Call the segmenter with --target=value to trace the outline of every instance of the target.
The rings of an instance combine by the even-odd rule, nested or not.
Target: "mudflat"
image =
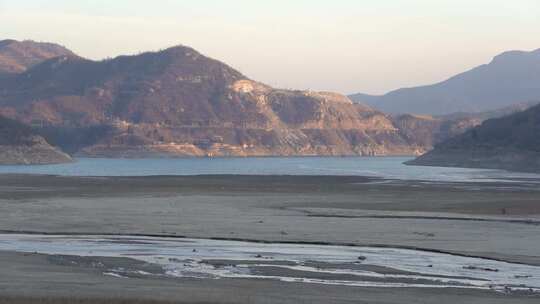
[[[251,280],[231,279],[209,280],[185,279],[133,278],[125,279],[106,276],[90,268],[51,263],[49,257],[43,255],[0,252],[0,265],[3,271],[0,280],[0,303],[156,303],[371,303],[487,303],[537,303],[539,297],[524,295],[507,295],[484,291],[455,289],[401,288],[357,288],[295,283],[287,283],[269,280]],[[126,260],[123,265],[130,262]]]
[[[149,235],[282,242],[384,246],[415,248],[536,265],[540,265],[540,190],[536,181],[525,180],[514,183],[431,183],[415,181],[385,180],[363,177],[301,176],[232,176],[70,177],[27,175],[0,175],[0,231],[30,233]],[[46,304],[49,299],[67,301],[74,296],[81,301],[109,300],[113,303],[127,299],[197,303],[392,303],[535,303],[540,299],[536,295],[502,294],[493,292],[447,288],[435,290],[427,288],[366,288],[290,283],[267,280],[222,279],[216,280],[145,278],[124,279],[105,276],[91,267],[73,266],[54,263],[44,255],[1,252],[0,265],[4,275],[0,279],[0,295],[13,301],[41,301]]]

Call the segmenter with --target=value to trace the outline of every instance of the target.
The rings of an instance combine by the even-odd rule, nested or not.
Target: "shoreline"
[[[178,159],[174,160],[158,159],[153,159],[141,161],[128,159],[81,159],[75,164],[30,167],[24,166],[0,166],[0,174],[26,174],[31,176],[37,174],[70,177],[118,177],[157,176],[162,177],[212,175],[255,176],[352,176],[376,178],[390,180],[438,182],[517,182],[540,183],[540,174],[525,173],[491,169],[446,168],[440,167],[427,168],[419,166],[408,166],[402,163],[411,158],[403,157],[332,157],[327,158],[317,157],[296,157],[286,158],[274,157],[272,158],[254,158]]]

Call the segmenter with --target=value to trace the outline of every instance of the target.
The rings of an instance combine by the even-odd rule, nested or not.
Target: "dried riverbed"
[[[231,278],[252,279],[267,279],[291,282],[361,287],[408,288],[456,288],[492,290],[500,292],[527,292],[534,293],[540,291],[540,267],[471,257],[407,249],[366,247],[275,243],[271,244],[220,240],[121,236],[85,236],[0,234],[0,250],[61,256],[72,263],[79,263],[77,257],[92,257],[96,260],[89,266],[102,268],[102,274],[126,279],[132,276],[160,276],[207,279]],[[106,267],[98,261],[100,257],[129,258],[147,263],[128,267]],[[162,271],[147,272],[148,264],[159,266]]]

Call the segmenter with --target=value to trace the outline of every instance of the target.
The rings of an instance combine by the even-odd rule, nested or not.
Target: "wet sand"
[[[218,176],[175,177],[97,178],[14,175],[0,175],[0,230],[48,233],[117,234],[140,234],[287,242],[301,242],[385,246],[417,248],[540,265],[540,188],[526,181],[517,184],[435,183],[392,181],[361,177]],[[260,280],[171,280],[139,278],[124,280],[105,276],[90,269],[55,264],[41,255],[25,255],[3,252],[0,257],[0,266],[9,276],[0,277],[0,295],[14,297],[138,298],[152,300],[168,300],[192,302],[227,303],[224,298],[236,303],[376,303],[433,303],[442,299],[451,303],[536,303],[539,298],[522,295],[505,295],[489,292],[452,289],[436,290],[359,288],[288,283]],[[180,297],[188,293],[188,300]]]

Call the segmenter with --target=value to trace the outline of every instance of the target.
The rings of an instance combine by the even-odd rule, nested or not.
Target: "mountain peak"
[[[200,55],[200,53],[191,47],[180,44],[170,47],[169,47],[163,50],[163,52],[179,55],[186,56],[190,56],[194,54]]]
[[[429,85],[395,90],[381,96],[370,96],[363,94],[357,94],[350,97],[355,101],[361,101],[384,112],[396,114],[405,113],[414,113],[434,115],[444,115],[459,112],[484,112],[522,102],[526,102],[540,99],[540,49],[532,51],[523,51],[515,50],[502,53],[494,57],[490,64],[484,64],[465,72],[461,73],[441,82]]]
[[[36,51],[38,50],[44,52],[59,52],[67,54],[75,54],[63,46],[58,44],[46,42],[39,42],[32,40],[24,40],[20,41],[12,39],[6,39],[4,40],[0,40],[0,50],[7,48],[23,50],[28,51]]]
[[[75,56],[75,54],[66,48],[60,45],[52,43],[38,42],[30,40],[19,41],[11,39],[0,40],[0,73],[6,73],[10,74],[15,73],[20,73],[25,71],[29,68],[49,59],[61,56]]]
[[[506,62],[511,64],[516,62],[517,61],[523,61],[528,60],[531,58],[540,58],[540,49],[538,49],[531,51],[513,50],[504,52],[494,57],[491,63],[499,63]]]
[[[13,39],[3,39],[5,40],[0,40],[0,48],[2,48],[15,43],[18,43],[18,41]]]

